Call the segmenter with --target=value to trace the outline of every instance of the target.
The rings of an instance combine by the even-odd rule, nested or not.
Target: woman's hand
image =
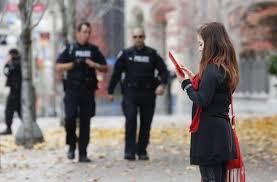
[[[179,82],[182,83],[186,78],[185,79],[186,76],[181,75],[176,69],[175,73],[176,71],[176,75]],[[185,74],[184,73],[184,75],[185,75]]]
[[[181,64],[180,66],[181,68],[190,79],[192,80],[194,76],[195,76],[193,72],[188,69],[188,68]]]

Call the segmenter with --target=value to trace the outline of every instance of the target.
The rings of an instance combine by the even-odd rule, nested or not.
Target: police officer
[[[155,108],[155,103],[156,95],[162,95],[165,90],[165,84],[167,83],[168,73],[166,66],[162,58],[157,54],[156,50],[144,45],[145,35],[143,28],[135,28],[133,31],[133,36],[134,46],[131,47],[124,50],[119,53],[108,89],[108,96],[111,101],[114,98],[113,93],[117,84],[120,80],[123,72],[125,76],[122,83],[123,100],[122,104],[123,112],[126,118],[125,129],[125,153],[124,158],[127,160],[136,160],[135,154],[137,154],[140,160],[150,160],[146,149],[149,142],[150,130]],[[140,127],[138,141],[136,136],[137,130],[137,115],[138,111],[140,115]],[[155,70],[158,70],[160,80],[155,74]]]
[[[65,50],[61,53],[57,60],[56,69],[59,72],[65,72],[64,85],[65,95],[64,99],[65,107],[65,117],[66,139],[66,143],[70,146],[67,155],[68,159],[75,159],[75,154],[76,144],[78,140],[79,156],[79,162],[88,162],[92,161],[87,156],[87,147],[89,142],[90,132],[90,120],[95,114],[95,97],[94,93],[97,88],[97,80],[95,71],[106,72],[107,68],[105,58],[99,50],[97,46],[93,45],[88,42],[90,37],[91,30],[90,23],[85,22],[78,25],[76,35],[76,42],[66,46]],[[76,136],[76,118],[79,117],[80,119],[79,137]]]
[[[9,52],[9,58],[7,62],[4,67],[4,75],[7,77],[6,86],[11,88],[7,99],[6,105],[5,114],[6,129],[0,133],[2,135],[7,135],[12,134],[11,125],[12,125],[13,117],[14,113],[17,112],[19,117],[21,118],[21,85],[22,81],[21,70],[21,57],[19,51],[16,49],[11,49]]]

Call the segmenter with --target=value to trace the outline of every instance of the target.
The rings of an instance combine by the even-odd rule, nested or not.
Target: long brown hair
[[[234,48],[226,31],[224,27],[221,23],[213,22],[205,24],[199,28],[197,32],[204,42],[204,48],[202,52],[202,57],[200,63],[199,69],[199,73],[200,79],[204,71],[209,63],[215,64],[219,67],[222,67],[229,76],[229,88],[234,91],[239,82],[239,69]]]

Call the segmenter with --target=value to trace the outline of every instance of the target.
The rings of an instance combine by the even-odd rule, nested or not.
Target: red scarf
[[[197,131],[199,127],[200,119],[200,115],[202,111],[202,108],[199,106],[197,106],[196,113],[194,114],[192,122],[190,126],[190,132],[193,133],[197,132]],[[192,82],[192,86],[195,91],[198,91],[201,79],[200,81],[200,79],[199,74],[197,74],[193,77]]]

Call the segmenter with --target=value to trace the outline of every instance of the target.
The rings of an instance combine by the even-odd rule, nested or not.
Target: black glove
[[[15,69],[15,66],[12,64],[6,64],[3,71],[4,71],[4,75],[7,76],[11,74]]]
[[[7,76],[10,74],[10,70],[8,66],[5,66],[3,70],[4,75]]]
[[[78,68],[79,67],[83,67],[85,64],[85,59],[83,58],[78,58],[74,60],[74,67]]]

